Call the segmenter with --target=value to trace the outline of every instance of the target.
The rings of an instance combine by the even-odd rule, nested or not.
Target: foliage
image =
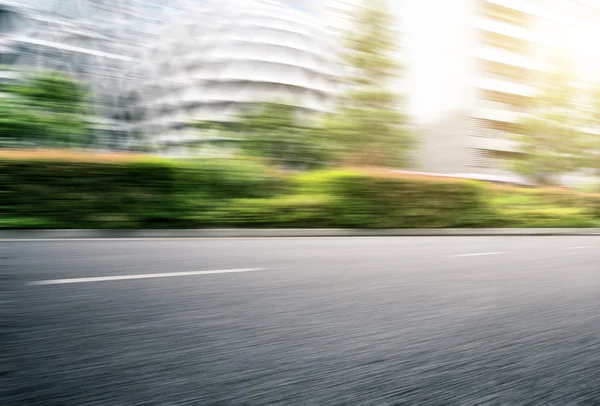
[[[107,163],[114,162],[128,162],[142,160],[151,160],[156,158],[152,156],[137,153],[115,152],[94,153],[86,151],[59,149],[5,149],[0,151],[0,161],[9,160],[51,161],[70,161]]]
[[[586,120],[587,122],[583,145],[583,166],[593,171],[597,179],[600,174],[600,137],[597,135],[600,130],[600,83],[596,82],[587,94],[587,99]],[[586,185],[593,190],[598,190],[598,185],[591,185]]]
[[[89,141],[90,134],[83,116],[83,107],[86,101],[86,95],[81,85],[77,82],[56,73],[44,73],[28,77],[18,84],[4,85],[0,90],[8,94],[0,99],[0,144],[7,146],[73,146],[86,145]]]
[[[489,214],[484,197],[484,190],[479,184],[469,181],[440,178],[399,175],[390,171],[364,170],[334,170],[302,176],[299,181],[303,190],[329,196],[333,201],[336,225],[343,227],[374,228],[405,228],[460,227],[481,225]]]
[[[338,111],[327,119],[327,128],[338,148],[342,159],[351,163],[365,165],[404,165],[408,163],[413,140],[406,127],[407,119],[404,113],[399,110],[401,99],[389,88],[400,73],[400,68],[391,55],[395,48],[394,22],[384,0],[365,0],[362,7],[357,7],[354,31],[347,38],[347,51],[344,56],[348,65],[347,92],[340,98]]]
[[[63,227],[108,227],[112,228],[149,226],[154,227],[176,227],[185,223],[200,211],[211,210],[216,206],[231,199],[267,197],[277,192],[277,179],[267,168],[235,162],[208,161],[203,163],[182,162],[143,157],[133,158],[128,156],[124,159],[93,161],[47,157],[43,159],[19,158],[0,159],[0,174],[3,187],[0,193],[0,217],[7,219],[25,218],[43,220],[50,224],[59,224]]]
[[[290,195],[259,199],[235,199],[210,211],[198,214],[194,219],[196,224],[208,226],[243,227],[313,228],[328,227],[337,225],[333,214],[331,200],[325,197],[309,195]]]
[[[549,207],[533,207],[529,208],[505,208],[501,209],[499,214],[503,220],[501,224],[502,227],[527,228],[561,228],[596,227],[600,225],[600,221],[581,208]]]
[[[239,145],[242,150],[250,156],[263,157],[271,160],[278,165],[285,167],[298,168],[313,168],[325,165],[329,161],[328,146],[322,130],[300,123],[296,116],[296,107],[280,103],[265,103],[260,109],[244,113],[235,122],[202,122],[197,124],[198,128],[216,131],[223,134],[229,134],[240,141]]]
[[[51,134],[48,130],[48,124],[44,117],[37,114],[29,110],[26,104],[21,100],[4,97],[0,99],[0,147],[6,147],[23,146],[25,141],[34,144],[44,143],[47,137]]]
[[[85,99],[85,92],[79,83],[60,74],[52,72],[50,73],[44,73],[29,77],[23,83],[15,85],[8,86],[7,90],[11,93],[22,96],[30,106],[58,113],[80,113]]]
[[[31,151],[0,151],[0,228],[163,228],[194,227],[409,228],[480,227],[581,227],[600,226],[600,194],[579,193],[568,189],[502,187],[465,180],[402,174],[388,169],[370,168],[355,168],[307,172],[291,176],[276,172],[260,163],[222,160],[194,161],[167,160],[132,154],[89,154],[72,151]]]
[[[489,188],[488,199],[494,211],[498,213],[502,219],[501,226],[518,226],[537,227],[543,224],[547,227],[559,227],[564,226],[572,227],[600,225],[600,194],[595,194],[578,192],[566,189],[550,188],[537,188],[525,189],[524,188]]]
[[[512,162],[511,169],[540,185],[553,185],[559,183],[559,176],[580,169],[583,163],[581,159],[583,155],[585,145],[583,136],[581,114],[575,107],[574,100],[576,93],[573,83],[573,74],[568,62],[563,56],[556,56],[550,62],[550,69],[542,79],[539,95],[533,101],[533,107],[526,118],[521,121],[523,132],[515,137],[519,145],[520,157]]]

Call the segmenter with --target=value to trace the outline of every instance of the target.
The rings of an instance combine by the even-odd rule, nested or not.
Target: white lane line
[[[15,243],[24,242],[118,242],[131,241],[135,242],[156,241],[192,241],[215,240],[249,240],[300,239],[311,239],[316,238],[321,239],[330,238],[360,238],[371,239],[380,238],[384,239],[395,238],[405,238],[405,236],[342,236],[344,235],[336,236],[277,236],[259,236],[237,237],[148,237],[130,238],[126,237],[108,238],[51,238],[29,239],[22,238],[10,239],[0,239],[0,242],[17,242]]]
[[[459,254],[451,255],[451,257],[468,257],[481,256],[498,255],[503,254],[507,254],[510,252],[487,252],[483,253],[479,253],[463,254]]]
[[[573,247],[569,247],[563,248],[565,250],[574,250],[585,249],[592,248],[592,246],[577,246]]]
[[[218,274],[236,273],[253,272],[265,270],[265,268],[242,268],[240,269],[231,269],[215,270],[199,271],[181,272],[165,273],[143,274],[120,275],[99,277],[74,278],[64,279],[44,280],[28,282],[31,285],[54,285],[79,283],[102,282],[110,281],[131,280],[139,279],[162,278],[192,276]]]
[[[92,242],[97,242],[132,241],[174,241],[197,240],[233,240],[256,239],[304,238],[311,238],[309,237],[280,237],[275,237],[150,237],[130,238],[126,237],[120,238],[54,238],[26,239],[21,239],[17,238],[13,239],[0,239],[0,242],[83,242],[87,241]]]

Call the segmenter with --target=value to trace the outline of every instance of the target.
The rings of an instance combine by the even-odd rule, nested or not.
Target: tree
[[[296,116],[297,109],[293,106],[281,103],[265,103],[259,109],[241,114],[238,120],[231,122],[222,122],[206,121],[197,123],[196,127],[205,130],[213,130],[220,134],[230,135],[241,150],[251,156],[261,157],[269,159],[281,166],[297,168],[315,168],[326,164],[329,159],[327,142],[321,129],[300,123]]]
[[[0,147],[18,147],[27,144],[34,145],[44,139],[48,134],[48,126],[41,116],[30,111],[27,105],[20,100],[12,100],[8,98],[0,98]]]
[[[532,99],[532,107],[521,123],[522,133],[517,135],[515,139],[519,146],[520,157],[511,162],[511,169],[537,184],[544,185],[553,185],[558,183],[560,175],[566,174],[580,169],[583,165],[582,157],[584,150],[584,134],[582,130],[583,122],[580,111],[575,107],[575,99],[577,95],[577,90],[573,83],[573,74],[568,61],[564,55],[556,55],[550,59],[548,71],[543,75],[537,96]]]
[[[85,100],[85,92],[79,83],[58,73],[51,72],[47,73],[43,73],[27,78],[23,83],[9,87],[9,92],[12,88],[12,93],[20,95],[28,101],[29,105],[54,112],[81,113],[83,104]]]
[[[7,94],[0,99],[0,142],[13,146],[23,145],[38,146],[69,146],[86,145],[89,141],[90,132],[84,118],[83,109],[86,99],[85,91],[79,83],[56,73],[43,73],[27,77],[22,81],[16,84],[2,86],[0,90]]]
[[[364,0],[362,7],[357,7],[353,33],[349,34],[346,40],[347,51],[344,58],[348,66],[348,74],[345,85],[348,89],[340,98],[337,111],[327,119],[327,128],[335,141],[343,160],[355,164],[382,165],[405,165],[409,162],[411,150],[414,142],[407,129],[407,117],[401,110],[400,97],[389,89],[393,80],[399,76],[401,70],[391,54],[396,46],[392,17],[385,0]]]
[[[587,101],[587,121],[584,148],[583,148],[585,152],[583,166],[588,169],[592,169],[595,173],[596,177],[600,176],[600,82],[598,82],[589,90]]]

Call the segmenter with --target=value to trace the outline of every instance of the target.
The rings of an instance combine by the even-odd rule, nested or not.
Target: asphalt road
[[[268,239],[0,242],[2,305],[2,318],[1,405],[9,405],[331,405],[600,405],[600,237],[565,237],[313,238]]]

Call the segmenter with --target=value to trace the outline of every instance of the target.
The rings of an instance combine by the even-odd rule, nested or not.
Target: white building
[[[133,76],[132,66],[136,66],[142,55],[145,43],[156,39],[158,30],[162,23],[184,5],[195,0],[169,0],[170,7],[157,6],[149,0],[24,0],[13,1],[0,0],[0,66],[0,81],[19,80],[21,72],[58,71],[80,81],[86,86],[93,103],[89,103],[89,113],[99,143],[108,147],[118,147],[128,136],[128,127],[123,121],[126,101],[120,96],[120,89],[137,82],[141,78]]]
[[[310,1],[229,0],[204,3],[187,9],[168,24],[156,44],[149,49],[140,66],[145,82],[131,90],[132,98],[138,100],[135,116],[139,118],[138,130],[149,137],[149,141],[157,147],[178,147],[185,150],[185,144],[196,143],[201,137],[192,125],[201,120],[222,121],[234,120],[243,111],[264,102],[281,101],[297,106],[299,111],[309,114],[326,112],[329,108],[338,73],[335,66],[334,49],[318,19],[313,16],[315,11]]]
[[[406,81],[397,89],[406,94],[408,106],[418,127],[417,135],[420,144],[417,168],[422,171],[451,174],[476,174],[512,177],[506,166],[507,158],[517,157],[517,145],[511,140],[519,128],[519,120],[527,111],[536,89],[537,80],[545,69],[545,63],[552,47],[560,45],[570,49],[572,59],[578,70],[578,80],[582,89],[589,89],[597,83],[600,71],[599,56],[592,43],[600,31],[600,1],[559,0],[388,0],[403,34],[399,57],[404,62]],[[331,32],[341,36],[351,28],[349,21],[356,4],[363,4],[362,0],[324,0],[324,14]],[[564,180],[570,182],[586,181],[573,176]]]
[[[508,169],[508,159],[519,158],[518,147],[513,140],[515,133],[520,131],[520,121],[528,112],[540,78],[546,69],[549,55],[557,49],[565,47],[558,52],[568,52],[577,72],[579,85],[590,88],[598,78],[597,53],[589,43],[596,35],[600,17],[599,9],[591,3],[572,0],[471,0],[462,2],[451,2],[435,1],[443,18],[435,25],[440,40],[438,51],[416,61],[416,70],[420,75],[420,86],[416,86],[425,113],[422,118],[422,148],[420,155],[420,170],[447,173],[472,173],[512,177]],[[585,177],[567,177],[562,180],[568,183],[586,182]],[[420,38],[428,38],[432,35],[423,30]],[[421,8],[421,18],[428,11]],[[432,5],[422,4],[426,9]],[[443,68],[434,70],[435,65]]]

